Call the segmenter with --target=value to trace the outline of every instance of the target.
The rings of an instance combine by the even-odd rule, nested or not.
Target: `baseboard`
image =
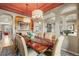
[[[68,50],[66,49],[62,49],[62,51],[72,54],[75,56],[79,56],[79,54]]]

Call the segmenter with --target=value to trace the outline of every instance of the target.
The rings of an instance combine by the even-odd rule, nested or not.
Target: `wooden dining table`
[[[32,39],[25,35],[22,35],[24,38],[26,42],[26,45],[27,45],[32,48],[33,50],[37,51],[38,53],[41,53],[47,50],[47,49],[49,49],[49,48],[53,48],[54,44],[48,40],[48,41],[45,38],[38,37],[37,36],[34,38],[34,40],[32,40]],[[48,41],[49,41],[49,42]]]

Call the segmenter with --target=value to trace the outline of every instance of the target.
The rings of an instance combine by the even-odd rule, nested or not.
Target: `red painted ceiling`
[[[32,15],[32,11],[36,9],[40,9],[45,12],[47,12],[47,11],[57,7],[63,4],[59,3],[37,3],[39,4],[35,3],[0,3],[0,9],[2,9],[14,12],[19,13],[25,15],[31,16]]]

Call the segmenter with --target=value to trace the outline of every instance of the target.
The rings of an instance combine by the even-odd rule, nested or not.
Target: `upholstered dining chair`
[[[15,56],[16,55],[15,50],[14,44],[6,46],[6,44],[5,46],[2,40],[0,43],[0,56]]]
[[[3,42],[0,42],[0,54],[2,50],[2,44],[1,43]]]
[[[52,56],[60,56],[61,54],[61,49],[64,38],[63,34],[62,36],[59,36],[58,39],[57,39],[52,52]]]
[[[16,37],[15,42],[16,40],[16,45],[20,56],[27,56],[28,55],[27,48],[24,38],[20,35],[17,34]]]

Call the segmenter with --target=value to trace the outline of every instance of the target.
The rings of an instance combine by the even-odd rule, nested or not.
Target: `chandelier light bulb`
[[[42,19],[43,17],[43,11],[39,9],[35,10],[32,12],[32,18],[35,19]]]

